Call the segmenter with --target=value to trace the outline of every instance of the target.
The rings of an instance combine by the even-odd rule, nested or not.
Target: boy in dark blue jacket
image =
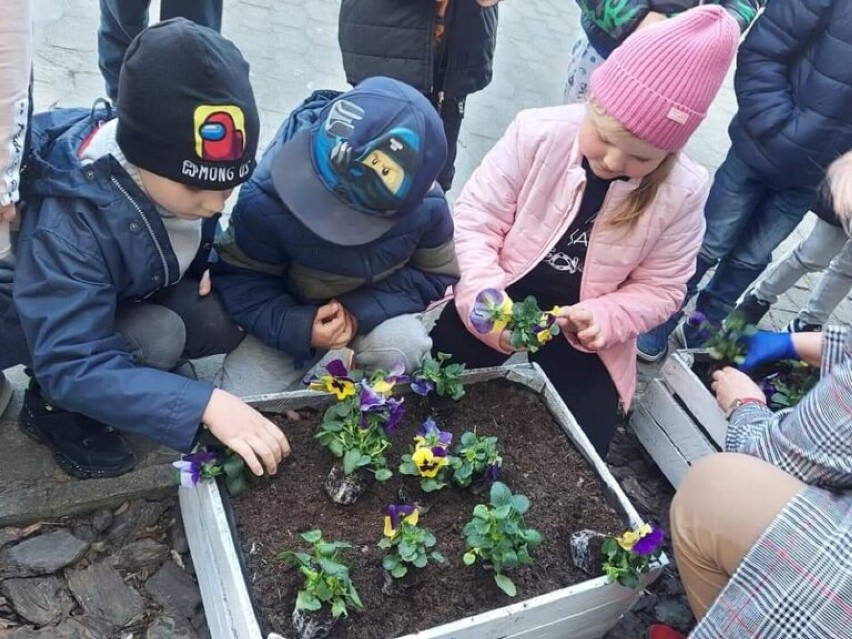
[[[132,470],[137,458],[119,431],[140,433],[183,452],[192,448],[202,424],[244,459],[256,474],[274,471],[289,447],[281,431],[240,399],[209,384],[171,372],[183,359],[231,351],[244,337],[206,287],[187,275],[200,247],[203,220],[218,215],[234,187],[247,179],[253,169],[259,125],[246,62],[234,45],[214,31],[177,18],[143,31],[130,45],[122,68],[115,120],[109,110],[57,110],[34,117],[32,150],[25,177],[23,226],[16,251],[13,312],[8,294],[0,294],[0,369],[26,362],[35,375],[26,394],[19,424],[26,434],[51,447],[61,468],[80,478],[114,476]]]
[[[399,81],[375,76],[347,93],[316,92],[297,109],[279,130],[251,180],[242,189],[229,227],[217,245],[220,257],[213,280],[230,314],[250,335],[224,361],[221,386],[238,394],[280,391],[298,384],[312,365],[328,350],[351,346],[361,367],[387,369],[400,362],[410,371],[430,349],[431,342],[419,316],[430,303],[441,299],[458,277],[451,215],[443,192],[435,182],[446,158],[446,142],[440,118],[423,94]]]

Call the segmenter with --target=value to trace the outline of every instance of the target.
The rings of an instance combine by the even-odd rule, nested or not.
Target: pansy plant
[[[732,314],[723,322],[721,326],[710,323],[702,313],[695,311],[687,319],[688,324],[697,329],[699,338],[707,349],[709,354],[713,359],[738,365],[742,364],[747,354],[750,338],[756,334],[758,329],[746,321],[744,317],[739,314]]]
[[[401,371],[393,371],[389,374],[382,371],[377,372],[365,380],[358,372],[350,373],[340,360],[335,360],[327,366],[327,374],[315,378],[310,385],[321,384],[337,397],[338,401],[326,410],[316,437],[322,445],[327,447],[334,456],[341,459],[344,473],[349,476],[361,469],[370,469],[378,481],[385,481],[393,475],[387,467],[385,453],[391,446],[390,436],[398,426],[405,413],[402,399],[389,396],[395,384],[404,380]]]
[[[497,480],[502,463],[502,458],[498,449],[498,437],[479,436],[475,433],[469,431],[462,434],[459,444],[454,448],[451,464],[453,472],[452,480],[455,484],[464,488],[469,487],[475,478],[480,478],[487,482],[492,483]]]
[[[245,491],[248,486],[246,475],[246,468],[244,460],[235,452],[228,450],[223,454],[213,451],[203,450],[198,452],[181,456],[181,460],[177,461],[172,464],[178,471],[180,485],[186,487],[193,487],[203,480],[209,480],[224,475],[226,487],[230,495],[236,496]]]
[[[455,401],[459,400],[466,394],[461,381],[461,376],[465,369],[465,364],[453,363],[449,362],[451,355],[446,353],[437,353],[435,358],[428,355],[422,360],[420,369],[411,376],[411,382],[410,386],[412,391],[422,396],[427,396],[433,392],[442,397],[448,397]]]
[[[604,559],[602,567],[605,574],[611,581],[616,581],[627,588],[637,588],[640,584],[640,575],[648,572],[652,563],[659,558],[662,551],[662,544],[665,536],[662,529],[646,523],[635,530],[627,530],[621,536],[607,538],[603,543],[602,548]]]
[[[463,528],[467,550],[462,559],[466,565],[472,565],[479,559],[494,571],[495,582],[508,596],[514,596],[518,593],[514,582],[506,575],[504,571],[533,562],[529,552],[542,543],[542,536],[536,530],[525,527],[524,516],[530,506],[529,498],[520,494],[513,494],[503,482],[493,482],[490,493],[490,505],[478,504],[473,511],[473,517]]]
[[[430,560],[442,564],[447,561],[438,551],[429,550],[436,545],[436,538],[431,530],[419,526],[419,512],[413,505],[389,505],[384,520],[383,536],[377,545],[388,552],[383,559],[382,566],[394,578],[399,579],[408,574],[409,565],[419,569],[426,567]]]
[[[529,296],[520,302],[513,302],[505,291],[494,289],[485,289],[477,295],[469,319],[474,329],[481,334],[498,334],[508,329],[510,345],[516,350],[525,349],[534,353],[561,331],[556,321],[558,306],[546,312],[540,308],[535,297]]]
[[[331,542],[323,540],[321,530],[315,529],[301,534],[301,538],[312,546],[312,553],[288,551],[280,552],[278,558],[297,567],[305,579],[303,588],[298,591],[295,606],[297,610],[318,611],[324,606],[330,606],[330,611],[333,617],[348,616],[348,608],[362,609],[363,605],[350,577],[348,566],[341,560],[341,552],[352,547],[349,543],[335,541]]]
[[[403,455],[399,471],[402,474],[421,477],[420,485],[423,492],[432,492],[447,486],[446,478],[450,467],[451,458],[449,452],[449,448],[452,442],[452,433],[445,431],[441,431],[433,419],[428,418],[422,424],[414,438],[415,445],[412,453]]]

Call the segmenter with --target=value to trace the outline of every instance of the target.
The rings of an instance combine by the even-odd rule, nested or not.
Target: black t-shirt
[[[545,310],[555,305],[572,305],[579,301],[580,289],[583,269],[592,228],[608,191],[610,184],[617,179],[603,179],[596,176],[589,165],[585,157],[582,164],[586,174],[587,182],[577,214],[569,227],[553,248],[536,267],[523,278],[511,286],[509,290],[511,298],[519,300],[533,294],[537,299],[541,308]]]

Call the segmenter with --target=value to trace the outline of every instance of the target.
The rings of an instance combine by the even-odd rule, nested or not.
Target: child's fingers
[[[263,466],[270,475],[277,473],[278,460],[273,449],[264,439],[259,432],[254,432],[247,435],[247,440],[256,455],[261,459]]]
[[[263,476],[263,468],[251,446],[241,438],[227,443],[228,447],[242,457],[253,473],[257,476]]]
[[[333,302],[319,307],[315,316],[315,321],[326,322],[333,318],[339,312],[339,305]]]
[[[199,283],[199,287],[198,292],[199,296],[204,297],[210,294],[212,287],[212,282],[209,268],[204,272]]]

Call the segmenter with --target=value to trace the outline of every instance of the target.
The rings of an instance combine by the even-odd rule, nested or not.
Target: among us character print
[[[357,147],[352,142],[360,121],[364,119],[365,111],[361,106],[346,100],[339,100],[334,105],[323,126],[319,128],[315,139],[317,168],[321,178],[340,198],[358,209],[392,216],[405,200],[411,190],[412,180],[420,161],[422,143],[418,134],[409,128],[397,127],[391,129]]]
[[[589,240],[589,231],[595,219],[590,219],[583,228],[571,230],[545,257],[543,262],[556,271],[574,274],[583,273],[583,262],[580,256],[585,254]],[[583,247],[578,252],[578,247]]]
[[[245,128],[245,118],[243,112],[239,107],[231,105],[202,105],[197,107],[194,114],[195,134],[195,152],[199,159],[207,161],[234,161],[242,158],[245,150],[246,133]]]

